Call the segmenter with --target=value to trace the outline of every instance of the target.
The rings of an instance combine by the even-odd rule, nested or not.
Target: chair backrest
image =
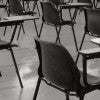
[[[86,8],[85,9],[85,15],[86,23],[85,27],[86,31],[91,33],[91,35],[95,36],[100,37],[100,11],[96,9]]]
[[[35,41],[36,45],[39,58],[40,64],[38,72],[40,77],[43,77],[51,83],[54,84],[54,85],[66,90],[66,89],[71,90],[77,89],[80,84],[80,75],[79,71],[74,62],[71,56],[67,50],[62,46],[58,44],[54,43],[50,43],[45,41],[43,41],[37,38],[35,38]]]
[[[20,2],[20,0],[9,0],[9,12],[14,15],[23,15],[23,8]]]
[[[41,2],[40,1],[43,15],[42,17],[43,21],[49,24],[53,24],[56,25],[60,24],[61,20],[60,19],[60,13],[56,7],[56,5],[50,2]]]

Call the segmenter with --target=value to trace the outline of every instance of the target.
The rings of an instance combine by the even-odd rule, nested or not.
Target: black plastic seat
[[[86,94],[93,91],[93,90],[100,89],[100,76],[95,76],[90,74],[85,71],[86,65],[83,66],[83,71],[80,71],[74,61],[70,54],[67,50],[66,48],[61,45],[58,44],[45,41],[43,41],[36,37],[35,40],[37,51],[39,59],[39,64],[38,73],[39,77],[37,83],[37,84],[33,98],[33,100],[36,100],[39,90],[40,84],[41,84],[41,80],[45,81],[48,85],[53,87],[65,93],[66,97],[66,100],[69,100],[69,95],[72,96],[76,96],[81,100],[83,100],[85,95]],[[93,52],[89,55],[96,54],[100,56],[100,48],[99,51],[97,53]],[[81,51],[81,53],[83,53],[87,52],[87,50],[85,51]],[[88,76],[88,80],[84,80],[87,79]]]
[[[15,58],[13,51],[12,47],[13,48],[14,47],[18,47],[18,45],[11,43],[13,42],[16,31],[18,25],[19,25],[24,22],[21,20],[1,20],[0,23],[0,27],[10,26],[14,26],[14,28],[13,32],[11,36],[11,38],[8,43],[8,41],[3,41],[5,40],[0,39],[0,50],[4,50],[5,49],[10,51],[12,58],[15,68],[17,74],[20,84],[21,88],[23,88],[23,86],[19,72]]]
[[[42,13],[43,11],[42,22],[41,29],[40,30],[38,38],[39,36],[40,38],[42,31],[44,23],[45,24],[50,25],[55,27],[57,35],[56,41],[54,42],[61,43],[60,38],[60,34],[61,28],[63,25],[67,25],[71,26],[74,39],[76,50],[78,50],[76,38],[75,34],[74,27],[75,22],[74,22],[70,20],[63,20],[61,16],[61,13],[59,9],[57,9],[57,7],[54,3],[46,1],[47,2],[43,1],[45,2],[41,1],[40,4],[41,2]]]

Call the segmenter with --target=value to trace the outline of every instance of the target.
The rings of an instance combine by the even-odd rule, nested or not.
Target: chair
[[[38,38],[39,37],[40,37],[42,32],[43,26],[44,24],[54,26],[56,30],[57,36],[56,41],[54,42],[61,43],[59,35],[60,35],[61,28],[63,25],[67,25],[71,26],[74,39],[75,43],[76,50],[78,50],[76,38],[75,34],[74,27],[75,22],[69,21],[71,20],[64,21],[61,17],[60,9],[59,11],[56,6],[56,5],[50,2],[45,1],[47,2],[42,2],[41,0],[40,4],[41,3],[42,12],[43,12],[42,20],[42,24],[40,30]]]
[[[9,13],[9,17],[11,15],[17,16],[18,15],[32,15],[32,16],[37,13],[33,12],[34,11],[25,11],[22,6],[20,1],[18,0],[10,0],[8,1],[9,5],[9,11],[8,9]],[[18,40],[20,33],[22,27],[23,30],[24,35],[25,34],[25,30],[23,24],[21,24],[19,30],[18,34],[17,39]],[[4,35],[5,35],[7,27],[6,27],[4,31]],[[16,7],[16,5],[17,5],[17,6]],[[34,23],[35,23],[35,22],[34,21]]]
[[[86,8],[84,9],[85,15],[85,25],[84,32],[81,43],[79,49],[80,50],[81,50],[84,42],[85,37],[87,34],[94,37],[100,37],[100,26],[99,28],[100,24],[100,11],[98,9]],[[79,55],[78,53],[77,57],[76,62],[78,61]],[[94,21],[94,19],[95,19],[95,20]]]
[[[0,27],[10,26],[14,26],[14,29],[10,40],[8,41],[10,42],[5,41],[0,39],[0,50],[5,50],[5,49],[10,51],[12,58],[15,68],[17,74],[20,84],[21,88],[23,88],[22,80],[21,79],[17,65],[13,51],[12,47],[13,49],[13,47],[17,47],[17,45],[12,43],[16,32],[17,26],[22,23],[24,22],[21,20],[1,20],[0,23]]]
[[[73,2],[73,0],[69,0],[69,2],[63,2],[62,5],[60,4],[61,9],[63,10],[64,9],[68,9],[69,10],[69,14],[72,21],[76,21],[76,19],[79,9],[81,13],[81,11],[82,11],[84,7],[93,8],[93,6],[94,6],[92,1],[90,0],[77,0],[77,2]],[[73,12],[70,10],[75,9],[74,13],[70,13]],[[52,1],[53,0],[51,0],[51,1]],[[56,0],[56,1],[57,1],[58,0]]]
[[[91,82],[95,82],[93,80],[98,78],[93,76],[89,74],[84,71],[83,72],[79,70],[70,54],[67,50],[66,48],[65,48],[61,45],[55,43],[51,43],[49,42],[43,41],[36,37],[35,40],[37,51],[39,59],[39,63],[38,74],[39,75],[35,91],[33,98],[33,100],[36,100],[38,93],[40,85],[42,80],[46,82],[47,84],[48,85],[53,87],[65,93],[66,97],[66,100],[69,100],[69,96],[74,96],[79,97],[80,100],[83,100],[85,95],[86,94],[94,90],[99,89],[100,89],[100,77],[97,83],[93,84],[89,83]],[[82,81],[84,78],[86,74],[88,78],[88,81],[86,82]],[[100,48],[99,50],[99,56],[100,54]],[[83,66],[83,70],[84,68],[86,66]],[[83,79],[82,77],[83,75]]]
[[[93,8],[94,6],[93,2],[90,0],[77,0],[79,4],[80,3],[87,3],[91,5],[87,6],[84,6],[84,7]],[[72,20],[74,20],[75,21],[77,16],[78,10],[79,9],[75,9],[75,10]],[[82,9],[79,11],[83,11],[83,8]],[[71,16],[71,11],[70,13],[70,18]]]
[[[72,20],[74,20],[75,22],[78,12],[79,11],[79,13],[84,10],[83,9],[84,7],[93,8],[94,6],[91,0],[77,0],[78,1],[78,3],[86,3],[87,4],[87,3],[91,5],[86,5],[86,6],[82,7],[81,6],[79,7],[80,9],[75,9],[73,16],[71,16],[71,11],[69,13],[70,13],[70,16]],[[76,4],[76,5],[78,5]],[[80,10],[80,11],[79,10]]]
[[[37,7],[38,14],[40,17],[40,13],[38,4],[38,0],[22,0],[23,6],[23,7],[25,10],[26,11],[31,11],[31,8],[30,3],[32,3],[33,2],[33,5],[32,10],[33,12],[36,8]],[[32,1],[32,2],[31,2],[31,1]]]
[[[10,0],[8,1],[9,3],[9,15],[11,13],[13,15],[26,15],[27,14],[32,15],[37,14],[35,12],[31,11],[25,11],[21,4],[22,3],[18,0]],[[17,5],[17,6],[16,7],[16,5]]]

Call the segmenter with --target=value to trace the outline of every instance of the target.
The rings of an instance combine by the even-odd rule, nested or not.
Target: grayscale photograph
[[[100,0],[0,0],[0,100],[100,100]]]

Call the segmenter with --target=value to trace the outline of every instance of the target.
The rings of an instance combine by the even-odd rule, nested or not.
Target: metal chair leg
[[[37,26],[35,20],[33,20],[36,32],[38,38],[39,33],[38,35],[38,32]]]
[[[71,13],[71,9],[69,9],[69,13],[71,21],[75,22],[77,16],[78,10],[79,9],[75,9],[73,16]]]
[[[7,26],[6,25],[4,31],[3,35],[5,36],[7,30]],[[11,27],[12,29],[12,26]]]
[[[21,88],[23,88],[23,86],[19,72],[15,58],[12,48],[8,49],[10,50],[11,54],[14,64],[16,71],[20,84]]]
[[[40,16],[40,13],[39,8],[37,2],[38,1],[34,1],[33,6],[33,12],[37,6],[38,15]]]
[[[75,9],[72,20],[73,21],[75,22],[77,16],[78,10],[79,9]]]
[[[84,95],[82,95],[81,97],[80,95],[80,100],[84,100]]]
[[[66,95],[66,100],[69,100],[69,95],[68,94],[64,94]]]
[[[30,4],[29,6],[30,1],[28,1],[26,2],[27,6],[26,11],[30,11]]]
[[[19,38],[19,34],[20,36],[21,27],[23,30],[24,35],[25,34],[25,30],[23,24],[21,22],[20,27],[18,32],[17,41]]]
[[[20,25],[18,33],[17,39],[18,41],[19,37],[21,29],[21,25]]]
[[[33,6],[33,11],[34,11],[37,4],[37,1],[34,1]]]
[[[40,13],[38,4],[36,3],[37,8],[39,16],[40,16]]]
[[[23,32],[25,35],[25,31],[24,26],[21,22],[22,30],[23,28]]]
[[[5,36],[7,28],[7,27],[6,25],[4,31],[3,35]]]
[[[57,44],[57,42],[61,44],[60,37],[59,37],[61,29],[61,25],[58,30],[57,27],[56,28],[55,26],[57,35],[56,42]]]
[[[68,9],[69,13],[69,15],[72,22],[73,19],[71,13],[71,9]]]
[[[85,38],[86,32],[85,32],[82,38],[81,44],[80,45],[79,50],[81,50],[83,43]],[[76,64],[77,64],[79,57],[80,53],[79,55],[79,52],[76,58]]]
[[[74,25],[70,25],[72,26],[72,31],[74,39],[76,50],[77,51],[78,51],[78,47],[76,37],[74,29]]]
[[[93,0],[93,6],[96,10],[99,0]]]
[[[44,23],[43,21],[42,23],[39,34],[38,35],[39,39],[40,38],[42,31]]]
[[[37,86],[36,87],[35,92],[33,98],[33,100],[36,100],[38,93],[41,81],[41,78],[38,78]]]
[[[9,0],[7,0],[5,6],[6,4],[5,11],[6,12],[7,12],[8,17],[10,14],[9,4]]]

